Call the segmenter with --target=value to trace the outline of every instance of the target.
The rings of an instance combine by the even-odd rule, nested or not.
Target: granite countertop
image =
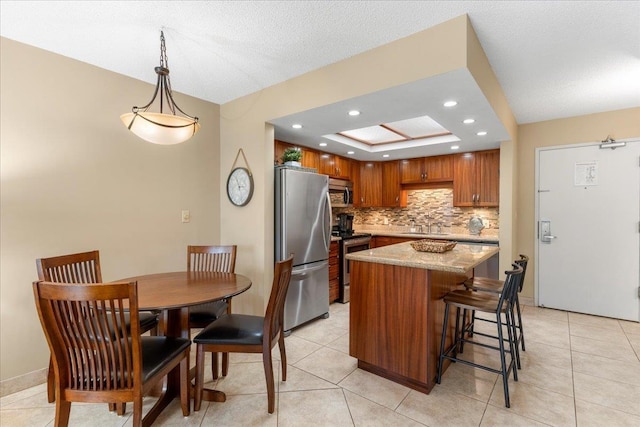
[[[452,240],[461,242],[465,241],[474,242],[486,242],[499,243],[498,230],[484,230],[480,235],[473,235],[463,229],[456,229],[446,230],[440,234],[432,233],[408,232],[406,227],[381,227],[369,228],[365,227],[356,229],[358,232],[369,233],[373,236],[379,236],[400,237],[421,239],[426,238],[444,240]]]
[[[332,243],[334,241],[341,241],[342,239],[342,238],[338,236],[333,236],[332,234],[331,239]]]
[[[345,256],[349,260],[376,263],[451,272],[464,274],[500,251],[497,246],[469,245],[460,242],[452,250],[442,253],[419,252],[413,249],[409,242],[396,244],[352,253]]]

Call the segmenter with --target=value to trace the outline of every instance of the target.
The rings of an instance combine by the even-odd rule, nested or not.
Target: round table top
[[[152,310],[180,308],[205,303],[232,297],[248,290],[252,283],[250,279],[239,274],[214,272],[194,272],[183,271],[177,272],[151,274],[132,277],[119,280],[116,282],[137,282],[138,302],[138,310]]]

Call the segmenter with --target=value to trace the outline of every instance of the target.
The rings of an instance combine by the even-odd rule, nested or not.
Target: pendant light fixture
[[[173,100],[169,74],[164,35],[161,30],[161,45],[160,66],[154,68],[158,76],[154,93],[150,102],[142,107],[133,106],[131,113],[127,113],[119,116],[126,127],[140,138],[152,143],[164,145],[171,145],[181,143],[191,138],[200,128],[197,117],[190,116],[180,109]],[[160,97],[159,103],[160,113],[147,111],[159,95]],[[176,114],[177,110],[182,116]],[[165,114],[164,110],[169,110]]]

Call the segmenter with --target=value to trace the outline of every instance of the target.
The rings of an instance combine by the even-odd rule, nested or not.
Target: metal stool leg
[[[505,403],[505,405],[508,409],[510,406],[509,394],[508,385],[508,377],[506,365],[506,360],[505,356],[503,336],[502,329],[501,314],[498,312],[496,318],[497,322],[498,342],[500,355],[503,384]]]
[[[440,384],[442,375],[444,358],[447,330],[448,326],[449,310],[449,304],[446,304],[444,317],[442,334],[441,339],[440,354],[439,359],[437,376],[436,381],[437,384]],[[454,340],[456,339],[454,336]]]

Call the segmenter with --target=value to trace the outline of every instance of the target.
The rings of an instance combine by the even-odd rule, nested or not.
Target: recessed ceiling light
[[[457,102],[455,101],[448,101],[443,104],[446,107],[453,107],[457,105]]]
[[[382,157],[384,158],[388,158],[389,156],[389,154],[383,154]]]
[[[356,116],[360,115],[360,111],[356,110],[352,110],[347,113],[351,116]]]
[[[450,147],[452,149],[450,150],[455,150],[459,149],[459,146],[458,145],[454,145]]]
[[[297,129],[301,129],[302,127],[302,125],[300,124],[294,124],[293,123],[292,128]]]
[[[485,131],[479,131],[481,132],[477,132],[478,137],[479,136],[483,136],[487,135],[487,132]]]
[[[318,146],[325,147],[327,146],[327,143],[323,142],[318,144],[320,145]]]
[[[470,118],[463,120],[463,123],[466,124],[471,124],[475,122],[475,119],[471,118]]]
[[[353,151],[348,151],[347,154],[352,155],[356,152]]]

